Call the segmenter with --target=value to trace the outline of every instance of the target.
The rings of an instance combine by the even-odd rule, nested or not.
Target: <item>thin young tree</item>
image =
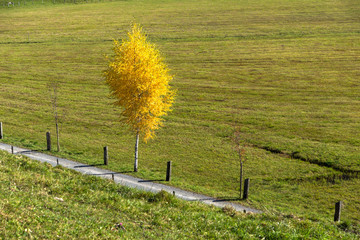
[[[234,141],[236,145],[236,149],[235,149],[238,154],[239,158],[240,166],[240,183],[239,196],[241,199],[242,194],[242,190],[243,174],[243,164],[246,160],[245,155],[245,147],[243,146],[241,146],[240,131],[237,129],[236,128],[234,135]]]
[[[104,73],[106,81],[110,89],[110,93],[116,100],[114,104],[122,108],[122,119],[129,125],[136,135],[135,150],[134,172],[138,172],[138,155],[139,137],[142,136],[145,142],[154,137],[154,131],[162,125],[163,120],[162,116],[166,115],[170,108],[174,100],[174,91],[170,88],[169,83],[173,78],[169,73],[168,67],[164,64],[159,52],[153,44],[149,43],[140,26],[134,24],[128,34],[128,39],[124,39],[121,43],[114,39],[114,51],[115,55],[109,60],[108,67]]]
[[[50,89],[51,101],[53,107],[53,111],[55,123],[56,129],[57,147],[57,151],[60,152],[59,132],[59,124],[58,105],[58,90],[59,86],[57,82],[53,82],[49,84]]]

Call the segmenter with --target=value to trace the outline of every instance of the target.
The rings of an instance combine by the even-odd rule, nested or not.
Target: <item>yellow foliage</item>
[[[106,83],[109,85],[111,94],[116,99],[115,104],[120,106],[124,109],[121,114],[125,117],[125,122],[131,126],[134,131],[143,135],[145,141],[154,136],[154,130],[158,129],[163,121],[161,117],[169,111],[174,99],[175,92],[170,89],[169,82],[174,77],[169,74],[169,70],[163,62],[159,52],[154,45],[147,42],[146,36],[142,32],[142,28],[135,24],[130,32],[128,32],[128,40],[124,40],[120,43],[114,40],[114,50],[115,54],[114,58],[109,61],[108,68],[105,72]]]

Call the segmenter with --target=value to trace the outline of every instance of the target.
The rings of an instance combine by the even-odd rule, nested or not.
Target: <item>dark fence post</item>
[[[106,146],[102,149],[104,149],[104,165],[108,165],[108,147]]]
[[[166,181],[170,181],[171,179],[171,161],[168,161],[167,164],[166,179]]]
[[[341,210],[342,202],[342,201],[340,201],[336,203],[335,206],[335,210],[334,221],[336,222],[340,221]]]
[[[50,132],[46,132],[46,136],[47,146],[47,150],[50,151],[51,151],[51,141]]]
[[[3,139],[3,133],[2,122],[0,122],[0,139]]]
[[[14,148],[15,147],[11,146],[11,153],[14,154]]]
[[[243,198],[244,200],[248,199],[249,184],[250,180],[248,177],[246,180],[245,178],[244,187]]]

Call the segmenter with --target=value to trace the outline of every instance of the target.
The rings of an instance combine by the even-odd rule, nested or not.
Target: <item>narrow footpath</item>
[[[261,213],[261,211],[223,200],[216,199],[211,197],[187,191],[174,187],[146,180],[107,170],[84,164],[66,159],[53,156],[23,148],[13,147],[13,154],[20,154],[41,162],[46,162],[54,166],[58,164],[64,167],[80,172],[84,174],[98,176],[103,178],[112,179],[117,183],[128,187],[156,193],[162,190],[164,190],[172,194],[175,192],[175,196],[181,199],[189,201],[198,201],[207,204],[222,207],[229,205],[238,211],[256,213]],[[11,145],[0,143],[0,149],[12,153]]]

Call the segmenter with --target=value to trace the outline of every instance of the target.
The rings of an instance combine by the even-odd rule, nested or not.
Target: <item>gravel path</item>
[[[17,147],[13,147],[14,154],[20,154],[41,162],[47,162],[53,166],[59,165],[75,170],[84,174],[92,175],[110,179],[113,178],[116,183],[133,188],[156,193],[162,190],[164,190],[172,194],[175,192],[176,197],[189,201],[198,201],[219,207],[223,207],[227,205],[230,205],[238,211],[244,212],[261,213],[261,211],[224,200],[217,199],[207,196],[187,191],[174,187],[137,178],[130,176],[89,165],[65,159],[56,157],[27,149]],[[0,150],[4,150],[11,153],[11,145],[0,143]]]

